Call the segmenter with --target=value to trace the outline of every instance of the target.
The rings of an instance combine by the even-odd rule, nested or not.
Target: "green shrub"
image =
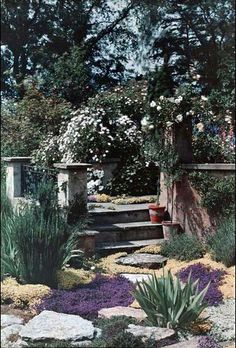
[[[161,254],[170,258],[172,258],[183,261],[188,261],[200,258],[204,255],[204,250],[203,246],[199,240],[198,241],[197,237],[185,234],[180,234],[182,235],[173,235],[170,240],[164,241],[164,242],[161,246]]]
[[[227,267],[235,265],[235,221],[234,217],[229,219],[222,222],[217,229],[216,233],[211,235],[207,236],[207,243],[208,249],[214,260],[224,263]]]
[[[138,284],[133,294],[141,307],[147,315],[147,319],[150,324],[159,327],[167,327],[175,329],[184,329],[188,328],[190,324],[196,321],[201,313],[207,306],[203,302],[204,297],[208,289],[209,284],[200,292],[198,292],[198,280],[194,282],[191,279],[191,272],[185,285],[181,285],[179,278],[174,279],[170,271],[168,271],[168,275],[159,278],[154,274],[148,281],[144,281]]]

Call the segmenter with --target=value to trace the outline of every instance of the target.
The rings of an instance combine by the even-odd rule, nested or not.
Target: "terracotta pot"
[[[165,209],[166,208],[162,206],[158,206],[155,204],[151,204],[147,207],[149,207],[149,211],[151,223],[161,223],[163,220]]]
[[[163,231],[164,238],[165,240],[169,240],[171,236],[171,235],[176,234],[179,232],[180,228],[180,224],[177,222],[166,221],[162,221]]]

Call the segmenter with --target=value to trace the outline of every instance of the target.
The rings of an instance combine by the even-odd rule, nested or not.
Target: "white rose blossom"
[[[152,108],[156,106],[156,102],[154,101],[153,100],[150,104],[151,109]]]
[[[177,122],[182,122],[183,120],[183,115],[181,114],[177,115],[176,118]]]
[[[156,111],[160,111],[162,108],[159,104],[156,109],[158,110]]]

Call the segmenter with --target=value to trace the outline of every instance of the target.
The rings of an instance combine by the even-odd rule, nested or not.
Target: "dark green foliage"
[[[129,324],[138,324],[134,318],[129,318],[120,316],[122,317],[114,317],[110,319],[97,319],[94,324],[96,328],[97,327],[102,328],[102,336],[99,338],[94,340],[91,347],[102,348],[150,348],[155,348],[155,342],[151,340],[144,343],[141,338],[138,338],[129,333],[125,332]]]
[[[203,246],[199,240],[195,236],[191,236],[186,234],[182,234],[180,235],[174,235],[170,240],[164,241],[164,242],[161,246],[161,254],[170,258],[172,258],[183,261],[188,261],[200,258],[204,255],[204,250]]]
[[[201,205],[208,209],[209,213],[216,217],[226,216],[230,216],[234,212],[235,206],[235,178],[232,176],[228,176],[220,178],[219,177],[215,177],[205,173],[195,172],[189,173],[190,182],[200,195],[201,197]]]
[[[26,156],[31,155],[33,151],[37,149],[39,145],[46,135],[50,134],[50,137],[58,134],[62,122],[66,121],[70,118],[70,114],[72,110],[70,104],[56,97],[48,98],[37,89],[34,84],[28,84],[24,97],[20,102],[16,103],[12,100],[4,104],[2,110],[1,136],[2,144],[1,153],[5,156]]]
[[[228,267],[235,265],[235,219],[236,218],[232,217],[222,222],[219,222],[217,228],[216,233],[208,235],[206,240],[208,249],[213,258],[217,261],[224,263]]]

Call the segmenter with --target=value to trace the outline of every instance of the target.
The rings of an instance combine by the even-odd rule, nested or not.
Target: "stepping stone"
[[[20,336],[27,341],[37,341],[54,340],[76,342],[78,341],[91,340],[97,337],[101,334],[101,330],[94,327],[91,321],[83,319],[78,315],[74,315],[59,313],[51,311],[43,311],[37,316],[30,320],[23,328],[20,333]]]
[[[19,325],[23,324],[23,319],[14,315],[7,314],[3,314],[2,316],[1,314],[1,328],[5,328],[5,327],[17,324]]]
[[[98,317],[106,318],[110,318],[116,316],[123,316],[132,317],[136,319],[141,321],[145,319],[147,316],[143,310],[129,307],[116,306],[116,307],[109,308],[105,308],[101,309],[98,313]]]
[[[175,335],[175,331],[172,329],[163,328],[157,327],[147,327],[130,324],[128,325],[128,329],[126,329],[126,332],[128,332],[132,334],[137,337],[142,337],[145,339],[143,340],[152,339],[158,341],[168,338],[173,338]]]
[[[125,277],[127,279],[133,283],[134,283],[134,284],[138,282],[147,281],[149,279],[150,279],[151,274],[136,274],[122,273],[121,276]]]
[[[199,346],[198,341],[200,337],[200,336],[192,338],[191,338],[188,340],[179,342],[175,344],[170,344],[172,345],[165,346],[165,348],[198,348]]]
[[[166,263],[168,259],[165,257],[161,255],[156,255],[145,253],[140,253],[136,254],[133,254],[118,258],[115,262],[119,264],[133,266],[146,268],[155,269],[162,267],[162,265]]]

